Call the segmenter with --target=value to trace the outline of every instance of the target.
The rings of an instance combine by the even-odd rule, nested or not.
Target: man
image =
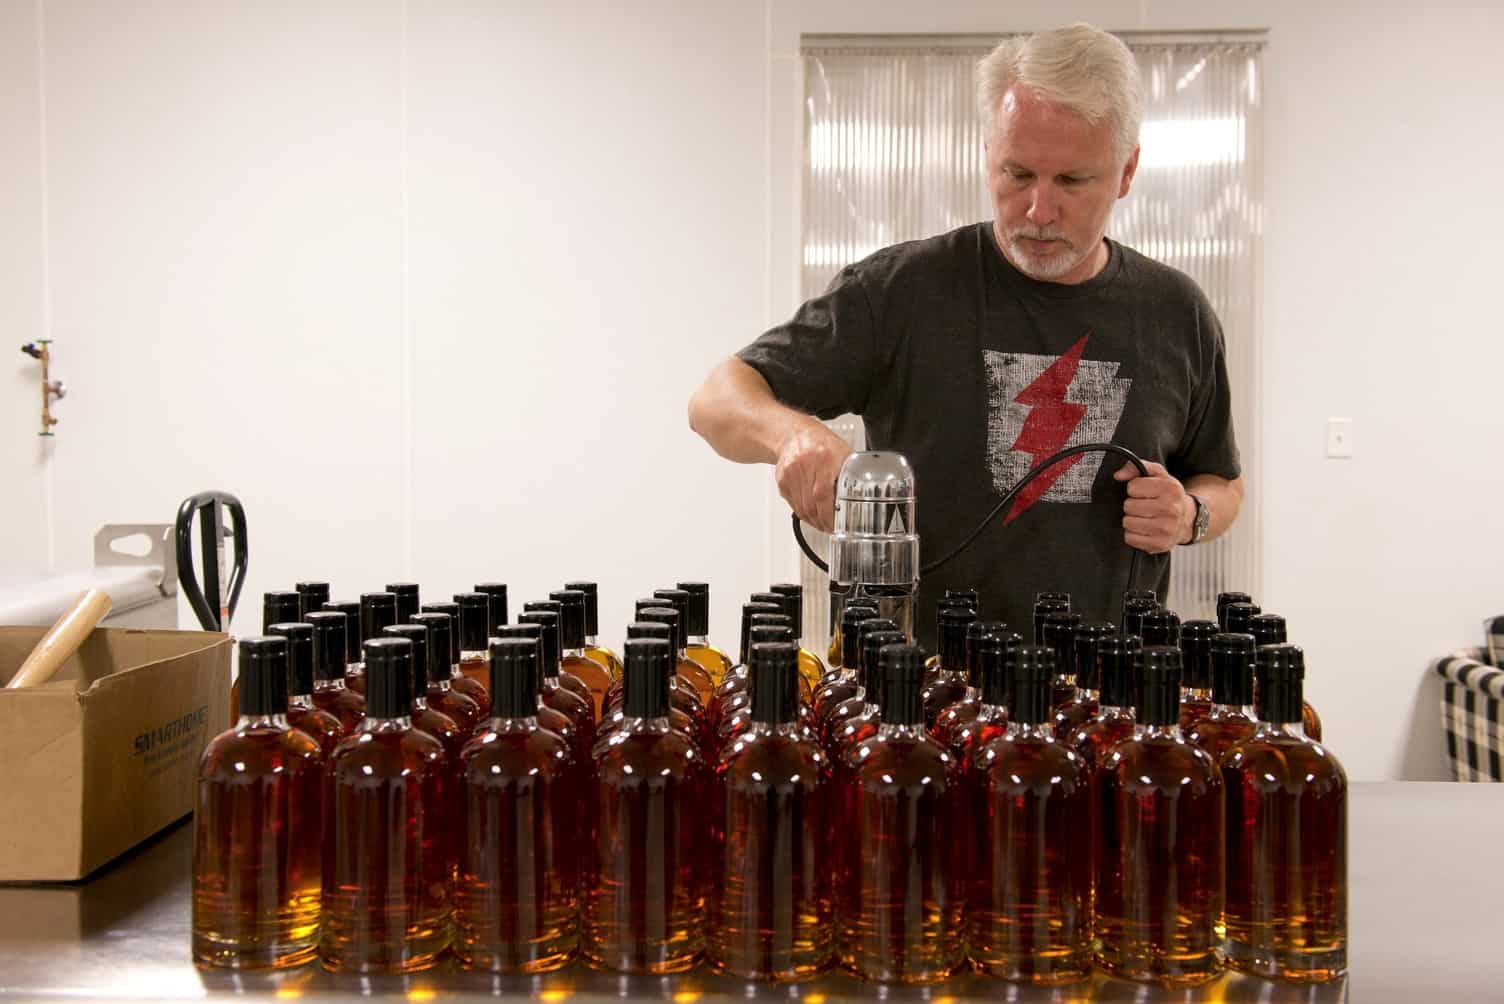
[[[1046,457],[1070,445],[1111,440],[1148,461],[1149,476],[1098,453],[1061,462],[1024,489],[1010,510],[955,559],[922,579],[918,621],[924,641],[932,644],[936,598],[947,588],[977,587],[985,614],[1026,633],[1035,592],[1066,589],[1089,620],[1116,619],[1133,549],[1143,552],[1134,587],[1166,591],[1173,548],[1218,537],[1235,521],[1243,494],[1220,325],[1203,293],[1188,277],[1104,237],[1114,203],[1128,194],[1138,163],[1143,90],[1132,55],[1118,39],[1088,26],[1077,25],[1004,42],[978,65],[977,81],[993,219],[939,236],[886,248],[842,270],[825,293],[712,371],[689,403],[689,423],[719,454],[736,461],[774,463],[779,491],[802,520],[826,530],[833,523],[833,485],[849,447],[819,421],[849,412],[864,417],[870,449],[902,451],[917,470],[919,532],[926,561],[947,552],[969,533],[1007,490]]]

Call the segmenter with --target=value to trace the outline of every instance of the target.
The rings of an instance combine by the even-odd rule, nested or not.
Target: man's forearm
[[[720,455],[738,463],[772,463],[777,460],[781,446],[799,426],[816,420],[778,402],[764,378],[752,367],[733,357],[718,365],[691,398],[688,409],[689,425]]]
[[[1215,539],[1223,534],[1235,521],[1240,510],[1244,492],[1243,478],[1229,480],[1212,474],[1197,474],[1184,481],[1185,492],[1197,496],[1209,510],[1210,520],[1207,532],[1202,538],[1203,542]],[[1190,535],[1189,528],[1182,539],[1189,541]],[[1190,515],[1194,520],[1194,504]]]

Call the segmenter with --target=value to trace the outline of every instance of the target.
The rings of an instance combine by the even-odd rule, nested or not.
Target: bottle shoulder
[[[1263,790],[1301,788],[1320,790],[1345,790],[1347,786],[1347,773],[1335,756],[1321,744],[1311,739],[1259,730],[1253,736],[1234,746],[1222,757],[1221,768],[1224,776]]]
[[[740,734],[722,756],[716,768],[718,777],[743,787],[758,785],[777,786],[798,783],[811,786],[819,782],[829,767],[829,758],[808,736],[793,736],[752,732]]]
[[[1198,791],[1221,788],[1222,778],[1219,769],[1203,749],[1182,738],[1130,736],[1109,747],[1101,761],[1101,770],[1109,782],[1125,790],[1144,793],[1154,790],[1179,790],[1187,785]]]
[[[676,730],[646,732],[622,729],[613,732],[598,746],[594,760],[595,773],[601,782],[671,776],[681,778],[701,774],[706,768],[703,758],[694,742],[687,736]]]
[[[1087,767],[1084,758],[1067,744],[1052,737],[1017,737],[1004,734],[991,739],[977,752],[976,763],[979,770],[1020,773],[1042,776],[1061,776],[1073,779],[1082,775]]]
[[[932,786],[943,790],[949,786],[955,761],[949,752],[928,736],[915,734],[901,737],[891,737],[878,734],[855,745],[847,755],[848,764],[854,772],[858,783],[865,788],[907,788],[915,785]]]
[[[439,739],[416,727],[379,727],[372,729],[363,729],[352,734],[340,742],[331,756],[332,762],[341,769],[366,765],[375,766],[395,761],[419,763],[434,763],[442,760],[445,754],[444,747]]]
[[[298,773],[313,767],[322,768],[324,759],[317,741],[304,732],[291,726],[273,727],[233,728],[221,733],[207,743],[200,759],[200,777],[205,780],[213,777],[247,779],[253,776],[285,772]]]
[[[538,727],[528,730],[510,730],[499,732],[486,728],[474,735],[466,744],[461,754],[461,761],[470,774],[514,775],[536,771],[560,774],[569,767],[572,761],[569,745],[561,736],[545,728]]]

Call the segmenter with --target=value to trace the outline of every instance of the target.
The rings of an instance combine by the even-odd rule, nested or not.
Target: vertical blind
[[[1248,489],[1241,516],[1230,532],[1213,542],[1175,552],[1168,603],[1185,617],[1210,617],[1216,593],[1227,588],[1259,593],[1259,337],[1261,278],[1261,41],[1242,36],[1167,41],[1124,36],[1143,73],[1146,96],[1140,163],[1130,196],[1118,203],[1107,231],[1114,239],[1189,274],[1208,295],[1225,328],[1234,417]],[[884,38],[879,44],[807,39],[803,51],[805,94],[802,248],[802,293],[806,299],[822,292],[839,269],[889,244],[939,234],[992,216],[986,190],[982,127],[974,104],[973,69],[999,38],[954,40]],[[815,567],[803,558],[807,625],[827,623],[827,582]],[[832,424],[857,447],[863,446],[859,421],[848,417]]]

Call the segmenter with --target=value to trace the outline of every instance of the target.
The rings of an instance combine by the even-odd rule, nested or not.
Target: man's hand
[[[1127,482],[1128,497],[1125,501],[1123,522],[1125,543],[1146,553],[1157,554],[1170,552],[1176,545],[1190,541],[1193,533],[1195,505],[1181,482],[1169,474],[1162,464],[1145,461],[1149,476],[1141,476],[1133,464],[1127,463],[1114,474],[1115,480]]]
[[[774,476],[781,494],[801,520],[829,533],[833,528],[835,482],[846,457],[853,451],[845,441],[818,420],[810,419],[798,424],[779,447]]]

